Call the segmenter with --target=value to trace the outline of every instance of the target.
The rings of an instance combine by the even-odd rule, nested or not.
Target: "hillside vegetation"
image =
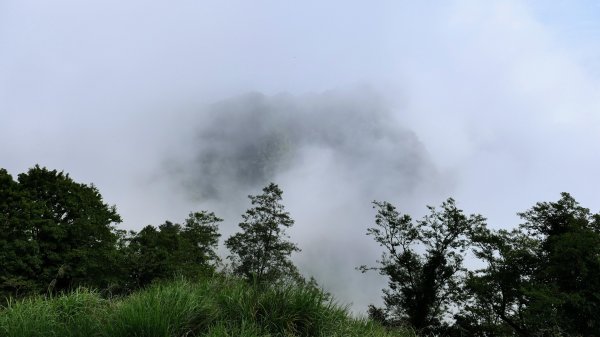
[[[387,278],[388,286],[383,292],[383,305],[365,308],[371,322],[350,318],[345,310],[332,303],[312,278],[294,265],[292,255],[302,251],[286,232],[296,223],[283,205],[283,192],[275,182],[265,186],[259,194],[249,196],[250,206],[242,215],[238,231],[224,240],[229,256],[217,255],[222,219],[209,210],[191,212],[182,224],[168,221],[158,226],[147,225],[137,232],[119,229],[120,217],[115,208],[105,203],[95,186],[75,182],[65,173],[36,166],[14,179],[5,169],[0,169],[0,303],[7,303],[0,318],[0,336],[376,336],[406,335],[407,329],[423,336],[482,337],[600,336],[600,214],[582,206],[567,192],[555,202],[539,202],[519,215],[521,222],[517,227],[493,230],[482,215],[464,213],[450,197],[438,207],[428,206],[428,212],[421,219],[414,219],[386,201],[374,201],[375,220],[365,233],[380,245],[382,256],[375,263],[359,266],[362,272],[374,271]],[[346,286],[334,284],[329,291]],[[177,279],[197,280],[188,284]],[[98,293],[81,289],[97,289]]]
[[[246,281],[235,278],[216,276],[193,282],[181,280],[154,284],[147,288],[133,293],[125,297],[105,299],[97,292],[81,288],[76,291],[52,297],[30,297],[22,300],[8,302],[0,311],[0,336],[5,337],[178,337],[187,336],[235,337],[349,336],[372,337],[413,336],[409,331],[396,330],[391,333],[373,321],[351,317],[346,309],[332,301],[322,292],[311,286],[285,285],[261,287],[251,285]]]

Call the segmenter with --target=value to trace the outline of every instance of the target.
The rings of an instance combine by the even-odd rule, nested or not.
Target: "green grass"
[[[108,300],[102,299],[97,292],[82,289],[69,294],[50,298],[36,297],[18,301],[9,301],[7,305],[0,309],[0,337],[95,337],[189,337],[196,336],[219,337],[339,337],[389,337],[413,336],[409,333],[401,331],[389,332],[374,322],[351,317],[346,309],[332,301],[327,300],[322,293],[311,288],[295,286],[280,286],[261,289],[251,286],[238,279],[216,277],[192,283],[184,281],[157,284],[124,298]]]
[[[49,299],[40,297],[30,298],[17,302],[9,302],[5,308],[0,311],[0,337],[33,337],[58,336],[73,337],[94,336],[103,326],[102,319],[106,317],[109,303],[94,292],[85,290],[78,290],[70,294]]]

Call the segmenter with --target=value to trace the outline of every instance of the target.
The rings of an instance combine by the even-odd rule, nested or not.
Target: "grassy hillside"
[[[183,281],[158,284],[124,298],[105,300],[94,291],[80,290],[66,295],[49,298],[31,298],[20,301],[9,301],[0,310],[0,337],[44,337],[48,336],[75,337],[176,337],[191,336],[230,337],[322,336],[332,337],[339,336],[374,337],[411,336],[411,333],[389,332],[371,321],[351,317],[343,307],[324,299],[323,294],[313,289],[294,286],[276,287],[260,290],[236,279],[212,278],[194,283]]]

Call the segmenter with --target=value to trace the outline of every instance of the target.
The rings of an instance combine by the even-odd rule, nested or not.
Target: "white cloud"
[[[11,0],[0,2],[0,165],[15,174],[37,163],[70,172],[76,180],[96,183],[108,202],[117,204],[129,228],[183,218],[191,208],[218,206],[198,203],[156,177],[167,154],[185,154],[189,144],[180,143],[193,130],[189,112],[215,101],[250,90],[272,95],[284,91],[299,95],[366,82],[387,96],[386,105],[396,111],[394,122],[415,132],[446,181],[442,190],[454,185],[453,195],[468,212],[481,212],[496,226],[512,226],[517,220],[514,214],[539,201],[557,199],[560,191],[568,191],[594,211],[600,210],[600,199],[594,188],[600,160],[595,154],[600,140],[600,94],[597,38],[600,34],[597,5],[589,1],[554,2],[538,1],[455,1],[442,3],[384,1],[368,4],[356,1],[305,1],[292,4],[278,1],[176,1],[67,1]],[[347,193],[340,180],[318,178],[335,167],[319,149],[314,151],[316,161],[280,178],[290,187],[304,184],[330,192],[331,203],[316,205],[320,211],[310,214],[302,211],[302,194],[286,189],[291,207],[301,221],[332,223],[344,204]],[[448,197],[432,188],[399,205],[402,210],[417,211]],[[347,294],[364,285],[361,274],[349,269]],[[369,204],[352,210],[362,226],[372,216]],[[311,236],[299,230],[293,234],[308,240]],[[314,258],[309,251],[303,252],[308,259]],[[368,298],[354,301],[363,305]]]

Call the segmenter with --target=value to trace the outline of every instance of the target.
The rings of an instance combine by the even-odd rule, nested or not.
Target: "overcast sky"
[[[374,261],[380,253],[363,233],[374,217],[370,200],[392,200],[403,211],[422,216],[426,205],[438,205],[451,195],[467,213],[482,213],[493,228],[509,228],[519,223],[515,214],[540,201],[556,201],[563,190],[571,193],[585,206],[599,212],[598,174],[600,165],[600,4],[596,1],[308,1],[120,1],[0,0],[0,165],[15,176],[36,164],[67,171],[76,181],[96,184],[108,204],[116,204],[126,229],[138,229],[147,224],[160,224],[165,220],[182,221],[190,210],[213,209],[226,220],[222,228],[226,236],[234,231],[247,204],[245,195],[258,193],[264,182],[273,180],[284,189],[284,203],[297,222],[290,234],[304,251],[294,258],[307,274],[313,274],[345,302],[353,302],[358,309],[378,300],[383,280],[355,272],[352,267]],[[274,146],[279,151],[264,164],[264,150]]]

